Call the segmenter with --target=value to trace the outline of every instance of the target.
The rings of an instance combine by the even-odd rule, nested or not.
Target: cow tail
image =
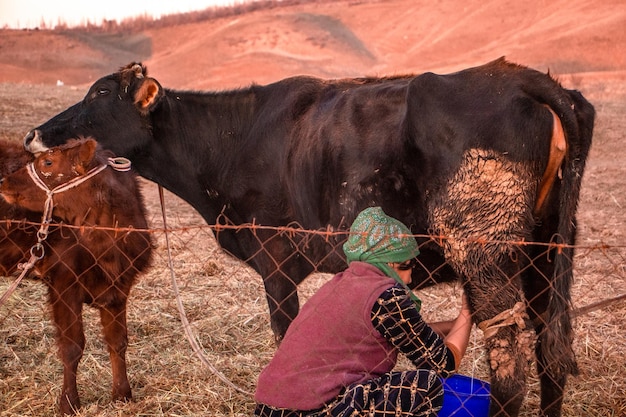
[[[555,105],[549,104],[559,117],[563,126],[567,140],[567,153],[562,168],[562,178],[559,194],[559,219],[557,233],[552,241],[557,244],[555,252],[555,265],[551,295],[548,307],[545,333],[542,338],[541,348],[548,368],[556,375],[579,374],[572,345],[573,340],[571,287],[573,282],[573,267],[574,247],[577,231],[576,216],[583,173],[591,144],[595,112],[592,105],[577,91],[565,90],[570,100],[558,100]]]

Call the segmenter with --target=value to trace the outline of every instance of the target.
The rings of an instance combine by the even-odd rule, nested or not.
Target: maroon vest
[[[392,370],[397,360],[397,351],[373,326],[371,320],[372,306],[382,292],[395,284],[394,280],[381,272],[378,268],[363,262],[352,262],[347,270],[337,275],[324,285],[306,302],[301,311],[289,328],[281,344],[270,363],[260,374],[255,397],[256,402],[276,407],[300,410],[311,410],[319,408],[337,396],[345,386],[375,378]]]

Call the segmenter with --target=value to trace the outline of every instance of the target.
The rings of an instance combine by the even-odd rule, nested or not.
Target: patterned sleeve
[[[383,292],[373,305],[371,319],[375,329],[381,333],[387,340],[401,352],[418,368],[429,368],[440,372],[442,376],[446,376],[455,370],[455,361],[453,352],[445,345],[441,337],[431,329],[421,316],[415,307],[406,290],[396,284]]]

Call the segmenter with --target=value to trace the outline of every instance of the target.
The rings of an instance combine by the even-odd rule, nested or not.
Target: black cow
[[[578,92],[563,89],[551,76],[499,59],[488,64],[447,75],[426,74],[385,78],[364,78],[327,81],[309,77],[293,77],[268,85],[216,93],[168,90],[148,76],[144,65],[133,63],[95,82],[83,100],[30,132],[25,139],[27,149],[37,152],[80,135],[94,137],[105,147],[130,158],[139,173],[187,200],[213,226],[223,217],[235,224],[252,223],[269,226],[299,225],[307,229],[346,229],[360,210],[376,204],[409,226],[417,234],[440,235],[441,239],[421,239],[424,270],[414,272],[415,283],[430,279],[460,279],[473,307],[475,321],[481,323],[504,311],[515,324],[489,329],[486,340],[491,368],[492,396],[491,415],[517,415],[525,394],[528,359],[532,353],[531,324],[539,335],[536,349],[542,388],[541,405],[544,415],[559,416],[566,376],[578,372],[572,348],[570,315],[573,247],[576,231],[575,215],[582,175],[592,136],[595,109]],[[314,270],[334,273],[345,266],[338,238],[329,244],[322,238],[298,239],[271,229],[244,232],[221,228],[216,237],[223,248],[248,263],[264,278],[273,329],[278,341],[298,311],[297,285]],[[520,241],[554,243],[558,245],[513,245]],[[522,311],[512,314],[521,301]],[[522,320],[526,309],[531,320]]]

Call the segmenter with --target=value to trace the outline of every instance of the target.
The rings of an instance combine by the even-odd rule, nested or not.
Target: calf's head
[[[27,165],[11,174],[4,177],[0,189],[0,193],[7,202],[32,211],[43,211],[44,206],[47,196],[46,192],[36,184],[35,179],[30,175],[36,175],[43,184],[50,190],[67,183],[73,179],[84,175],[100,163],[95,159],[97,143],[92,139],[85,139],[81,140],[72,140],[65,145],[53,148],[39,154],[32,163],[32,169],[30,173]]]

